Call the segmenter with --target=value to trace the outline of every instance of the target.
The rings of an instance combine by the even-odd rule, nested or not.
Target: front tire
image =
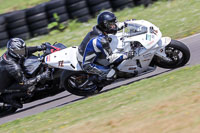
[[[165,51],[165,52],[167,56],[171,61],[168,61],[164,60],[161,58],[157,56],[154,59],[155,65],[160,66],[158,67],[170,69],[181,67],[183,66],[189,61],[190,57],[190,51],[189,49],[185,44],[181,42],[176,40],[172,40],[168,46],[166,46]]]
[[[103,87],[99,87],[96,83],[90,80],[89,81],[89,76],[88,74],[84,72],[70,71],[64,71],[62,75],[62,84],[64,88],[64,89],[73,94],[79,96],[90,96],[98,93],[99,92],[103,89]]]

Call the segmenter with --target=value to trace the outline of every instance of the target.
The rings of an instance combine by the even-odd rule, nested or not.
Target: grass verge
[[[49,1],[50,0],[0,0],[0,14],[13,11],[18,10],[29,8],[41,3]]]
[[[95,133],[113,133],[133,133],[131,132],[148,133],[163,132],[174,133],[194,132],[200,130],[199,124],[200,120],[199,104],[200,100],[200,66],[196,66],[192,67],[187,67],[180,70],[148,79],[143,80],[132,84],[115,89],[106,93],[103,93],[63,107],[57,108],[32,116],[17,120],[1,125],[0,126],[0,132],[5,133],[64,133],[68,132],[79,133],[86,133],[90,132]]]

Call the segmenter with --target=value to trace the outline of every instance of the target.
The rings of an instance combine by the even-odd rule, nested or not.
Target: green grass
[[[72,130],[73,131],[87,132],[87,129],[93,130],[97,132],[110,132],[114,130],[117,126],[112,126],[116,120],[118,125],[117,128],[123,128],[127,123],[131,124],[134,131],[135,122],[141,122],[146,119],[150,119],[152,122],[161,119],[172,119],[171,116],[176,116],[181,108],[184,107],[184,109],[179,112],[181,113],[187,110],[189,113],[190,109],[187,107],[195,104],[195,101],[191,104],[186,104],[189,100],[180,104],[181,103],[176,102],[181,98],[183,102],[185,98],[194,99],[197,95],[199,98],[200,92],[199,88],[200,84],[200,66],[195,66],[193,67],[187,67],[177,71],[171,73],[165,74],[148,79],[133,83],[129,85],[121,87],[105,93],[100,94],[96,96],[90,97],[67,106],[61,107],[40,113],[36,115],[17,120],[1,125],[0,126],[0,132],[5,133],[54,133],[65,133]],[[198,122],[200,122],[200,118],[198,114],[193,114],[192,116],[194,119],[198,117],[197,121],[193,122],[191,125],[192,128],[198,128]],[[192,109],[198,111],[199,107],[195,105]],[[176,105],[169,104],[165,104],[171,101]],[[104,127],[106,124],[108,128]],[[164,107],[169,106],[167,109]],[[86,126],[88,123],[90,126]],[[198,104],[198,100],[196,104]],[[98,125],[98,127],[94,127]],[[155,108],[160,107],[157,109]]]
[[[41,3],[49,1],[50,0],[0,0],[0,14],[1,14],[13,11],[18,10],[29,8]]]
[[[119,21],[123,21],[134,18],[137,19],[143,19],[151,22],[158,26],[163,34],[163,36],[169,36],[175,39],[180,38],[182,38],[195,33],[199,33],[200,31],[200,2],[197,0],[174,0],[170,2],[163,1],[157,2],[155,4],[148,8],[141,7],[131,8],[116,12],[115,13]],[[57,32],[55,31],[48,35],[42,36],[26,41],[29,46],[34,45],[39,45],[44,42],[51,42],[49,43],[59,42],[65,44],[66,46],[70,46],[79,45],[85,36],[92,28],[96,23],[96,18],[95,18],[86,23],[76,23],[75,21],[69,22],[68,28],[62,32]],[[4,54],[2,53],[5,52],[5,49],[1,49],[0,54]]]

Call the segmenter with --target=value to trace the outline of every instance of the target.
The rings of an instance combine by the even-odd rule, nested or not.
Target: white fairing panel
[[[162,37],[160,41],[159,40],[158,45],[160,45],[160,47],[164,47],[168,45],[169,43],[170,45],[171,39],[170,37]]]
[[[151,48],[161,39],[162,35],[162,34],[159,29],[158,27],[157,27],[153,24],[147,21],[143,20],[140,20],[136,21],[132,21],[132,23],[140,25],[147,27],[147,33],[142,35],[136,36],[132,37],[134,38],[128,38],[132,40],[133,39],[139,41],[146,49],[150,49]],[[150,29],[150,27],[153,27],[153,33]]]
[[[120,49],[123,49],[124,52],[127,52],[130,48],[125,44],[131,42],[136,41],[140,42],[146,49],[150,49],[150,48],[154,47],[161,38],[162,37],[162,33],[160,32],[159,28],[154,25],[151,23],[147,21],[143,20],[137,20],[135,21],[130,21],[126,22],[128,23],[127,29],[130,31],[123,33],[124,32],[119,32],[115,35],[109,35],[112,39],[112,41],[110,45],[114,53],[116,51],[114,50],[120,51]],[[126,36],[130,34],[139,32],[143,30],[144,29],[148,30],[147,31],[146,33],[133,36],[125,37],[123,36]],[[152,28],[153,30],[150,29]]]
[[[65,49],[64,49],[60,51],[58,51],[46,56],[45,59],[45,63],[49,65],[50,66],[57,68],[70,70],[75,71],[80,71],[82,70],[77,60],[76,51],[77,53],[78,47],[70,47]]]
[[[127,22],[128,24],[127,28],[122,31],[124,32],[119,32],[115,35],[108,35],[112,38],[112,42],[110,44],[113,53],[121,53],[128,52],[132,50],[131,45],[131,43],[135,42],[139,42],[141,43],[143,47],[139,47],[134,49],[135,53],[135,57],[131,59],[127,60],[125,60],[118,66],[118,70],[125,72],[131,73],[135,73],[133,72],[136,71],[139,73],[143,73],[141,72],[145,71],[150,68],[149,65],[153,57],[159,48],[164,48],[158,44],[161,43],[164,47],[168,42],[169,44],[170,39],[169,38],[161,39],[162,38],[162,34],[159,29],[158,27],[147,21],[143,20],[137,20],[135,21],[129,21]]]

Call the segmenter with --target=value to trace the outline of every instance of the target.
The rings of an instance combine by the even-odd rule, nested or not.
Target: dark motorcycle
[[[67,47],[60,43],[59,43],[52,45],[49,43],[48,43],[46,44],[47,48],[41,56],[40,55],[36,56],[33,55],[25,59],[24,63],[22,67],[24,67],[26,77],[29,78],[34,77],[39,74],[40,74],[46,70],[47,69],[49,69],[51,72],[51,79],[43,81],[41,81],[38,83],[33,87],[34,89],[31,93],[24,96],[19,99],[22,104],[29,103],[37,100],[42,99],[46,97],[55,95],[65,90],[60,86],[60,76],[63,70],[54,68],[50,68],[44,63],[45,61],[45,56],[46,56],[54,52],[59,51],[66,48]],[[12,105],[4,103],[0,94],[0,116],[4,116],[15,112],[17,109],[17,108],[12,106]],[[20,90],[10,90],[5,92],[6,93],[10,93],[11,95],[17,92],[20,92]]]

